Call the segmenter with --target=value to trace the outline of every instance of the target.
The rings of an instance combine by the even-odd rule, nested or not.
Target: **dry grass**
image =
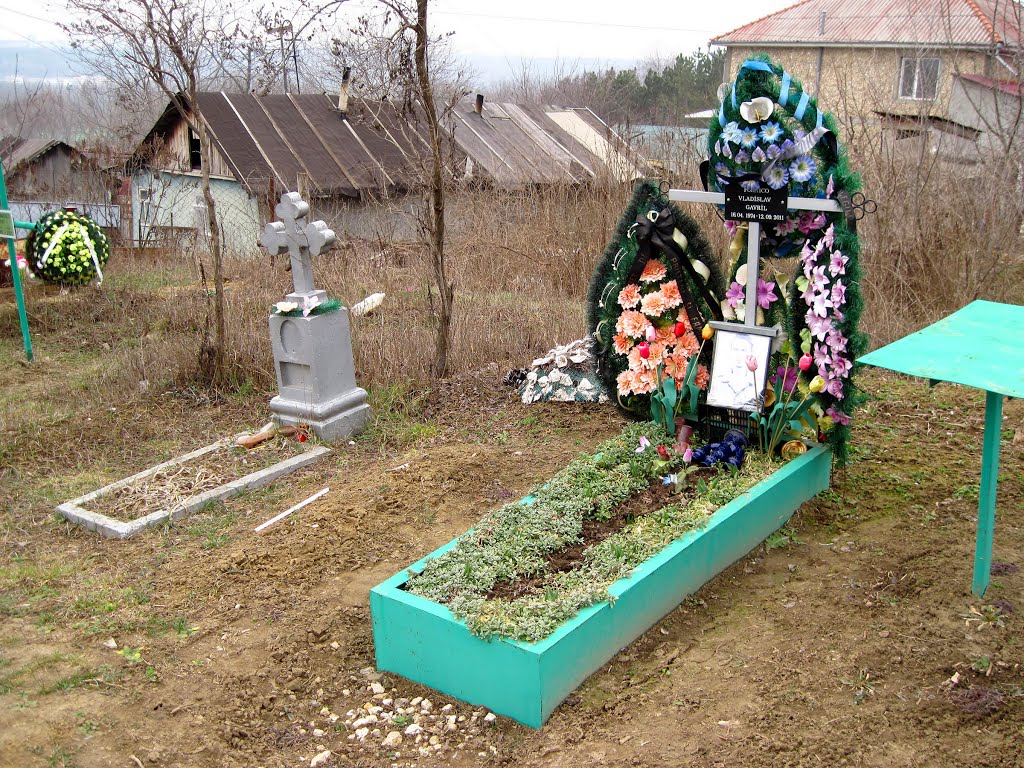
[[[452,367],[457,374],[495,363],[501,369],[521,366],[541,352],[585,334],[583,301],[590,276],[631,192],[626,185],[601,185],[594,188],[515,193],[464,192],[448,244],[449,272],[456,285]],[[867,142],[851,149],[864,173],[865,192],[879,203],[878,213],[862,222],[866,329],[876,345],[913,331],[974,299],[1020,300],[1020,202],[1006,192],[1012,180],[1011,168],[993,164],[967,169],[925,157],[883,156]],[[74,397],[97,406],[143,391],[190,388],[199,380],[197,353],[209,302],[189,253],[115,253],[103,287],[64,294],[49,286],[29,286],[32,333],[70,354],[78,350],[99,353],[85,361]],[[434,343],[432,271],[425,248],[415,242],[348,241],[316,260],[316,282],[349,305],[378,290],[388,294],[384,305],[370,317],[352,319],[356,378],[365,386],[420,385],[427,382]],[[228,375],[230,392],[270,392],[276,387],[266,321],[268,308],[291,288],[284,261],[255,253],[227,259]],[[713,246],[723,253],[726,241],[716,211],[706,206],[690,206]],[[13,304],[0,306],[0,336],[13,344],[19,336]],[[678,186],[698,186],[693,157],[682,157],[671,180]]]

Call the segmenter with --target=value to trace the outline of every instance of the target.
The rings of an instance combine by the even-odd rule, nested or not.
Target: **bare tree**
[[[449,278],[446,259],[446,232],[445,225],[446,189],[453,175],[445,160],[445,151],[452,146],[446,139],[444,125],[458,101],[468,93],[461,85],[461,73],[448,82],[439,81],[434,70],[435,53],[441,46],[441,38],[431,38],[428,28],[427,1],[377,0],[384,13],[379,17],[361,16],[354,33],[364,41],[355,49],[342,47],[337,50],[360,50],[366,61],[376,61],[379,96],[401,99],[414,122],[424,121],[426,129],[429,160],[423,164],[423,186],[427,199],[419,223],[428,247],[439,302],[435,310],[437,325],[432,373],[437,379],[447,376],[450,370],[451,331],[455,293],[454,282]]]
[[[209,313],[200,348],[200,370],[210,384],[221,384],[225,377],[225,337],[223,256],[220,226],[210,183],[212,145],[199,98],[204,78],[239,38],[240,26],[232,5],[206,0],[68,0],[73,19],[61,25],[69,36],[80,61],[124,91],[133,92],[141,81],[154,84],[199,138],[201,151],[201,187],[210,235],[210,255],[214,271],[213,333],[211,338]],[[201,270],[201,275],[205,287],[205,272]]]

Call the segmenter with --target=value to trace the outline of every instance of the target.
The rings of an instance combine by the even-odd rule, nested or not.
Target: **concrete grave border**
[[[113,483],[57,506],[56,511],[68,521],[109,538],[125,539],[145,529],[159,525],[168,520],[175,521],[196,511],[208,503],[225,499],[247,490],[256,489],[290,473],[313,463],[332,451],[329,447],[319,446],[273,465],[184,500],[181,504],[170,509],[160,510],[132,521],[120,521],[102,514],[84,509],[82,505],[141,480],[169,467],[175,466],[228,446],[231,439],[223,439],[212,444],[161,463],[141,472]]]

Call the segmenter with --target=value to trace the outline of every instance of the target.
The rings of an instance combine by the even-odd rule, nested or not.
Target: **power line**
[[[668,32],[685,32],[708,33],[715,31],[710,29],[680,28],[666,27],[658,25],[633,25],[608,22],[532,17],[527,17],[452,11],[435,10],[431,12],[436,15],[446,15],[510,21],[521,21],[542,23],[605,27],[623,29],[654,30]]]

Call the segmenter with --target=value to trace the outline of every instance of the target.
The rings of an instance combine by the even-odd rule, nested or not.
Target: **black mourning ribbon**
[[[670,208],[666,206],[659,212],[656,220],[652,222],[645,214],[637,215],[635,232],[639,249],[628,278],[628,283],[636,283],[648,261],[658,252],[664,255],[674,267],[677,274],[686,274],[690,279],[690,283],[696,287],[715,319],[722,320],[723,316],[719,304],[680,246],[673,240],[673,232],[676,228],[674,217]],[[689,286],[685,283],[679,287],[684,309],[688,318],[690,326],[699,333],[706,321],[698,306]]]

